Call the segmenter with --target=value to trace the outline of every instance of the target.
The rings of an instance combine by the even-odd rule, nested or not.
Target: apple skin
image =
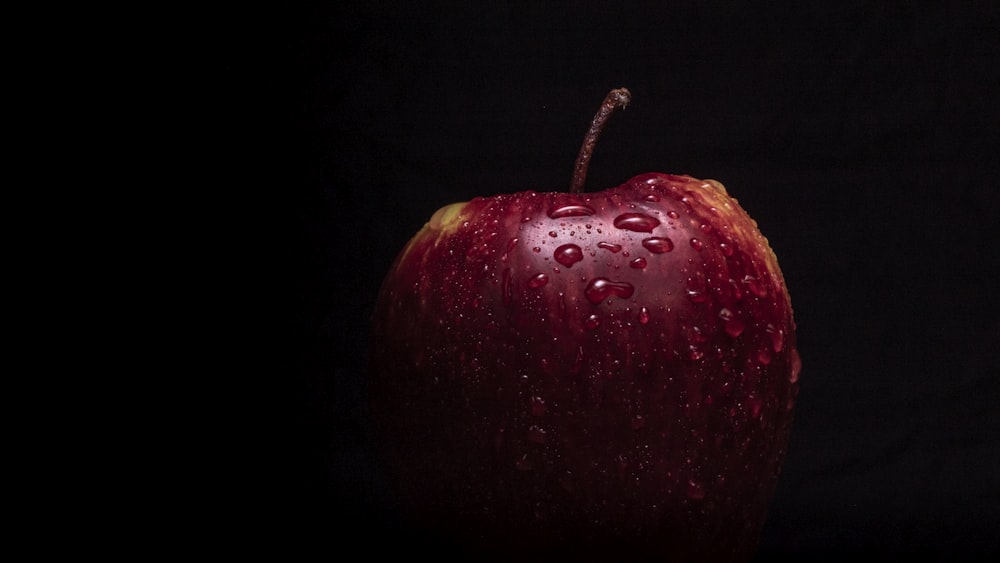
[[[748,560],[754,552],[785,452],[801,370],[791,303],[777,259],[755,223],[718,181],[655,173],[637,176],[619,187],[596,193],[519,193],[480,198],[441,208],[400,253],[383,284],[375,307],[370,386],[371,410],[385,467],[398,501],[397,511],[410,530],[443,553],[493,554],[497,557],[576,559],[632,555],[670,560]]]

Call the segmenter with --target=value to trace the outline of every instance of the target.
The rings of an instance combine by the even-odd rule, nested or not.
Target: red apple
[[[800,368],[791,303],[776,257],[757,225],[718,181],[657,173],[642,174],[603,192],[580,193],[593,144],[611,111],[629,102],[623,88],[608,95],[583,144],[570,193],[522,191],[443,206],[402,250],[382,286],[375,310],[370,385],[372,415],[401,518],[432,545],[502,558],[550,557],[559,560],[659,556],[664,560],[747,560],[753,554],[786,448]]]

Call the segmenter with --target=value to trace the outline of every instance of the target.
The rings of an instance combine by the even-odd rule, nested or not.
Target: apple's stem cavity
[[[581,193],[586,180],[587,171],[594,147],[610,116],[618,108],[625,108],[631,100],[631,93],[623,87],[609,92],[597,112],[585,137],[576,161],[570,187],[570,193]]]

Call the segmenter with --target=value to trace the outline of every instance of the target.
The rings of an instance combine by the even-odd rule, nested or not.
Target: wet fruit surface
[[[458,534],[472,544],[543,550],[568,545],[620,545],[625,540],[644,553],[713,553],[721,559],[747,559],[753,549],[783,456],[801,369],[790,302],[776,259],[754,223],[718,182],[648,173],[606,192],[577,194],[528,192],[477,199],[439,213],[403,250],[381,291],[376,311],[371,392],[373,415],[384,440],[388,468],[398,486],[401,511],[431,533]]]

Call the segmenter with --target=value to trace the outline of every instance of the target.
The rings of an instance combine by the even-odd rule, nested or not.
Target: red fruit
[[[661,556],[665,559],[747,560],[754,550],[785,451],[800,367],[790,300],[775,256],[755,223],[718,182],[652,172],[597,193],[519,193],[479,198],[441,208],[404,248],[382,285],[374,317],[371,390],[372,412],[402,518],[437,545],[511,557]],[[575,190],[579,188],[593,142],[589,136],[578,162]],[[595,119],[590,135],[596,137],[609,111]]]

